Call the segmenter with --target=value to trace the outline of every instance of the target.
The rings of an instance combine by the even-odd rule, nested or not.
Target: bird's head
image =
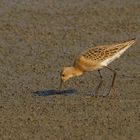
[[[64,67],[61,71],[60,73],[60,77],[63,82],[64,82],[70,78],[73,77],[73,72],[71,67]]]
[[[75,76],[78,76],[82,74],[83,73],[79,70],[73,67],[65,67],[61,70],[60,75],[61,82],[60,87],[62,86],[62,83]]]

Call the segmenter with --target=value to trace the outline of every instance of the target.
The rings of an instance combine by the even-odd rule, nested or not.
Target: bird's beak
[[[63,84],[63,80],[61,78],[60,83],[59,89],[61,89]]]

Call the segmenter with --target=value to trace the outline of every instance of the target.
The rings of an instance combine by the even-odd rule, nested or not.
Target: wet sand
[[[140,0],[119,0],[115,1],[109,0],[104,1],[90,0],[53,1],[47,0],[35,0],[31,2],[27,0],[22,1],[14,0],[16,1],[1,0],[0,5],[0,134],[1,140],[59,140],[111,140],[115,139],[124,140],[138,140],[140,136],[140,59]],[[34,96],[32,92],[53,89],[57,89],[59,85],[59,73],[62,67],[72,65],[74,59],[76,55],[87,47],[92,43],[95,45],[108,44],[124,41],[132,38],[137,36],[137,43],[124,53],[122,57],[110,64],[111,68],[115,69],[117,73],[117,77],[115,85],[117,96],[113,98],[109,97],[100,97],[96,98],[88,95],[93,93],[94,89],[99,81],[98,72],[87,73],[79,78],[74,78],[65,83],[64,89],[72,88],[77,90],[76,94],[70,95],[38,96]],[[107,92],[111,78],[111,73],[104,69],[102,73],[106,82],[100,92],[104,96]]]

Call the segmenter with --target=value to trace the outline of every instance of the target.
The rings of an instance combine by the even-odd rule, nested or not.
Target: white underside
[[[125,48],[120,51],[113,56],[109,58],[102,62],[101,61],[101,66],[106,66],[113,61],[121,56],[126,50],[126,49],[130,48],[128,47],[126,48]]]

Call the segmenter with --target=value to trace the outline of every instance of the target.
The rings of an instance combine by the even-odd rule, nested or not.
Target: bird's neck
[[[79,76],[83,74],[83,73],[84,72],[79,69],[75,67],[70,67],[70,70],[73,76]]]

